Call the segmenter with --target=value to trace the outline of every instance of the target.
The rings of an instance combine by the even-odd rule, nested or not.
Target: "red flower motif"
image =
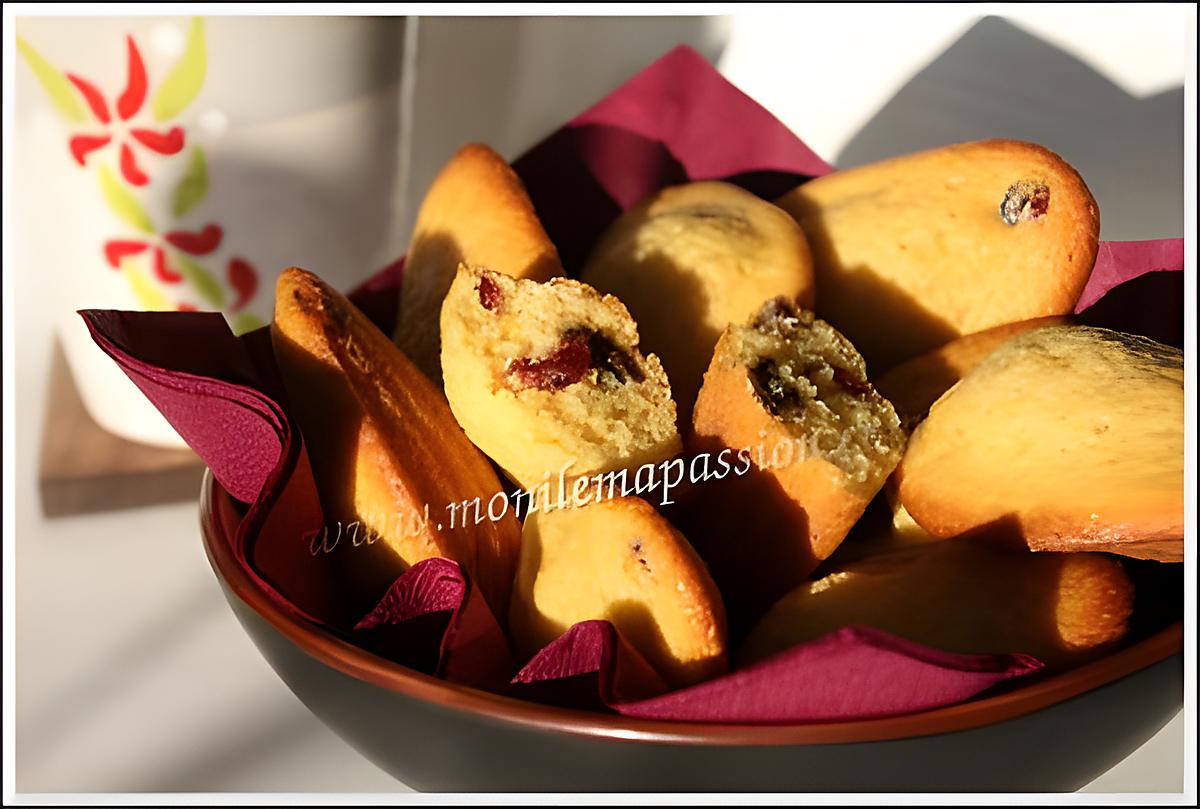
[[[199,232],[175,231],[166,233],[163,238],[170,244],[187,253],[194,255],[206,255],[216,249],[222,240],[223,232],[220,226],[213,224],[208,224]]]
[[[140,54],[132,37],[127,35],[128,55],[128,73],[125,88],[114,104],[120,124],[114,123],[106,99],[95,86],[77,75],[68,73],[67,77],[81,93],[98,122],[105,125],[105,132],[98,134],[80,134],[70,138],[69,145],[72,156],[82,167],[90,153],[109,144],[116,137],[120,145],[119,163],[122,174],[129,183],[136,186],[145,185],[150,179],[139,166],[131,143],[135,142],[154,152],[165,155],[177,154],[184,147],[184,131],[179,127],[173,127],[164,133],[145,128],[127,128],[123,125],[139,112],[145,100],[147,88],[146,72]]]
[[[119,268],[122,260],[126,257],[139,254],[149,249],[154,250],[152,266],[156,277],[164,283],[175,284],[183,280],[183,276],[169,266],[167,246],[177,249],[184,253],[195,256],[206,255],[217,249],[223,237],[223,230],[219,225],[209,224],[199,232],[173,231],[164,234],[161,243],[157,240],[113,240],[105,243],[104,252],[108,263],[115,269]]]
[[[231,287],[237,295],[236,299],[230,308],[231,312],[239,311],[252,299],[258,288],[258,276],[254,267],[247,261],[238,257],[233,257],[229,262],[227,268],[227,279]]]

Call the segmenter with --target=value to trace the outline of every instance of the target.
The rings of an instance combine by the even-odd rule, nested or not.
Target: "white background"
[[[4,271],[16,340],[16,787],[20,792],[173,791],[385,792],[404,788],[365,761],[311,716],[274,675],[237,624],[218,589],[199,542],[194,502],[100,515],[52,519],[42,517],[36,481],[52,330],[61,303],[45,293],[35,245],[13,244]],[[740,87],[772,110],[829,161],[836,158],[901,86],[960,37],[985,10],[978,7],[838,7],[757,11],[719,22],[558,20],[489,22],[425,18],[420,21],[408,199],[411,208],[441,161],[463,140],[484,138],[512,157],[681,39],[720,55],[719,67]],[[1192,9],[1134,7],[1006,8],[1002,13],[1030,32],[1081,59],[1136,100],[1178,87],[1194,64],[1184,36],[1196,28]],[[1183,728],[1179,716],[1143,748],[1088,788],[1094,791],[1175,792],[1183,787]],[[995,98],[1019,122],[1030,90],[1044,94],[1056,77],[1047,76],[1043,87],[1018,86]],[[1156,231],[1167,212],[1137,223],[1129,238],[1182,235]],[[1147,198],[1173,195],[1183,220],[1178,188],[1148,189]],[[506,54],[512,68],[496,79],[495,59]]]

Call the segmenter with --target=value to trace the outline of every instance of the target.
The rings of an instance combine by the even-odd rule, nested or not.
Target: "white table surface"
[[[309,713],[272,672],[228,610],[200,547],[194,502],[89,516],[47,519],[41,513],[36,477],[56,302],[43,293],[35,254],[18,244],[6,271],[16,336],[16,789],[20,792],[390,792],[406,789],[355,753]],[[910,75],[950,45],[980,13],[974,9],[873,10],[817,9],[784,22],[757,14],[714,25],[687,24],[681,37],[709,48],[729,37],[719,65],[736,83],[774,111],[831,161]],[[1186,9],[1065,11],[1013,8],[1009,13],[1031,29],[1086,59],[1134,97],[1158,93],[1181,84],[1186,67],[1182,30],[1196,28]],[[547,20],[537,24],[511,22],[527,47],[522,82],[552,81],[537,63],[573,53],[577,64],[601,63],[605,49],[620,48],[630,66],[641,65],[680,39],[675,24],[649,21],[582,28],[582,21]],[[1177,792],[1183,788],[1183,722],[1179,715],[1143,747],[1086,789],[1101,792]],[[427,19],[421,22],[421,76],[455,62],[458,73],[445,79],[477,87],[470,67],[486,64],[486,40],[499,24]],[[490,135],[510,155],[528,145],[548,126],[579,110],[581,96],[547,90],[531,119],[480,133],[478,121],[445,124],[451,133],[417,130],[413,143],[414,167],[452,137]],[[598,69],[579,79],[593,99],[616,80]],[[481,43],[475,62],[470,49],[446,47],[474,35]],[[438,101],[418,95],[418,111]],[[129,570],[124,561],[141,559],[139,569]]]

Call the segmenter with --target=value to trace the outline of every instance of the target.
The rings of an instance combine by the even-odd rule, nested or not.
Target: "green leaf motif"
[[[142,269],[137,267],[139,260],[126,257],[121,262],[121,269],[126,278],[139,305],[143,311],[169,311],[177,308],[170,300]]]
[[[177,254],[176,258],[179,272],[198,294],[214,309],[221,309],[225,303],[223,289],[208,270],[185,255]]]
[[[175,218],[180,218],[202,201],[208,191],[208,174],[205,156],[203,150],[197,146],[192,149],[186,171],[184,175],[176,186],[173,193],[172,210]]]
[[[230,324],[232,332],[236,337],[258,329],[266,325],[264,321],[252,313],[244,312],[233,314]]]
[[[70,122],[81,123],[87,120],[88,116],[76,90],[65,75],[51,65],[22,37],[16,36],[18,50],[28,64],[58,110],[60,114]]]
[[[98,178],[103,198],[111,211],[124,222],[140,232],[152,235],[156,232],[151,219],[133,194],[117,177],[108,165],[99,165]]]
[[[165,79],[152,102],[153,115],[157,122],[161,122],[174,118],[192,102],[203,86],[206,72],[207,60],[203,18],[197,17],[192,20],[187,36],[184,51]]]

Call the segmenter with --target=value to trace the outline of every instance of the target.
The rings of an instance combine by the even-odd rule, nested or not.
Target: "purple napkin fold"
[[[94,340],[111,357],[154,404],[193,450],[209,465],[218,481],[231,495],[245,502],[255,501],[294,431],[280,405],[257,387],[261,379],[247,348],[232,335],[221,314],[161,312],[136,314],[91,310],[81,312]]]
[[[454,682],[495,690],[504,687],[514,667],[506,639],[484,599],[473,586],[459,565],[447,559],[433,558],[417,563],[397,579],[384,595],[379,604],[353,628],[365,647],[383,656],[407,662],[406,657],[415,654],[429,654],[429,659],[409,662],[414,668],[425,669]]]
[[[1100,243],[1095,263],[1087,284],[1075,308],[1076,313],[1081,313],[1094,305],[1111,290],[1120,285],[1151,272],[1174,271],[1182,270],[1184,262],[1184,246],[1182,238],[1145,241],[1109,241]]]
[[[965,700],[1003,681],[1041,670],[1043,664],[1028,655],[964,655],[935,650],[869,627],[849,626],[785,651],[749,667],[691,687],[639,700],[626,700],[615,690],[621,679],[622,657],[630,654],[606,621],[580,623],[540,652],[513,680],[522,687],[568,676],[595,675],[589,684],[604,705],[624,715],[657,720],[740,723],[788,723],[872,718],[919,711]]]

